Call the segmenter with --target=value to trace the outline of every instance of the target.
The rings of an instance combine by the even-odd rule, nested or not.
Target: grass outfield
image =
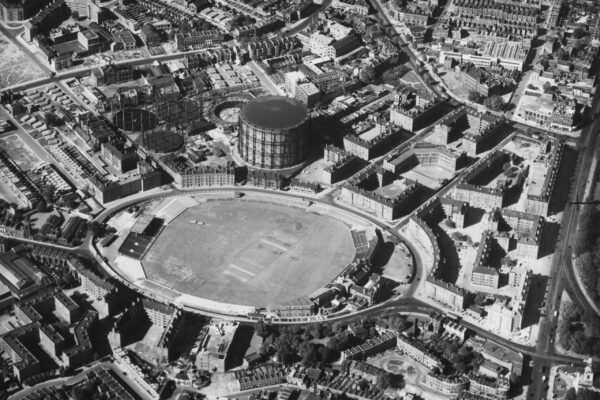
[[[181,292],[221,302],[261,307],[294,299],[310,293],[326,284],[351,262],[355,253],[349,229],[345,224],[337,220],[313,214],[297,208],[263,203],[231,201],[203,203],[188,209],[166,226],[142,261],[148,278]],[[204,225],[190,223],[191,220],[203,221]]]

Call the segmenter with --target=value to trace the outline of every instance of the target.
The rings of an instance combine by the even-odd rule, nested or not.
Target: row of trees
[[[600,356],[600,318],[591,310],[584,310],[578,305],[574,303],[564,304],[561,310],[561,322],[558,327],[559,339],[560,345],[564,348],[580,354],[588,354],[596,356]]]
[[[577,391],[573,388],[571,388],[566,392],[565,400],[600,400],[600,392],[598,392],[587,389],[582,388]]]
[[[573,251],[577,257],[576,264],[588,292],[597,304],[600,300],[600,213],[594,205],[585,205],[579,216],[579,228]]]
[[[498,95],[494,95],[486,97],[482,96],[478,92],[474,91],[470,91],[468,95],[468,100],[475,103],[482,104],[489,108],[493,110],[502,111],[505,107],[505,103],[502,97]]]
[[[256,333],[263,338],[261,353],[265,356],[276,356],[279,361],[285,363],[301,362],[307,366],[321,368],[339,358],[341,351],[353,346],[360,344],[367,340],[378,336],[373,319],[359,323],[353,323],[351,332],[344,323],[337,322],[330,324],[319,323],[303,326],[296,325],[288,326],[275,326],[259,321],[255,327]],[[407,328],[408,323],[404,318],[397,316],[381,317],[378,323],[384,326],[401,331]]]
[[[256,333],[263,338],[263,344],[261,350],[261,354],[268,356],[275,355],[280,362],[285,363],[291,363],[299,361],[308,366],[315,367],[323,367],[339,358],[339,349],[347,345],[355,339],[350,337],[325,340],[319,340],[329,336],[330,332],[329,326],[318,323],[307,327],[295,325],[282,327],[264,324],[263,322],[259,322],[256,326]]]

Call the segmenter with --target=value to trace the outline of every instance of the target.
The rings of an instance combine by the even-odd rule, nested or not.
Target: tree
[[[468,100],[472,102],[480,103],[481,99],[481,97],[477,92],[472,90],[472,91],[469,92],[468,96]]]
[[[504,106],[504,101],[501,96],[495,95],[491,95],[493,96],[488,97],[484,100],[484,104],[485,106],[494,110],[501,110]]]
[[[48,184],[43,187],[42,192],[44,199],[47,203],[51,203],[53,201],[56,191],[56,187],[52,184]]]
[[[327,343],[327,347],[328,347],[335,350],[340,350],[341,348],[341,344],[340,340],[336,337],[331,337]]]
[[[445,220],[445,224],[448,228],[452,229],[456,228],[456,224],[452,219],[448,218]]]
[[[283,334],[275,340],[274,347],[277,353],[278,360],[283,363],[287,363],[292,361],[296,353],[293,347],[292,336],[288,334]]]
[[[577,400],[577,395],[576,391],[572,386],[566,393],[564,400]]]
[[[369,389],[370,385],[369,381],[365,379],[361,379],[358,384],[358,386],[361,391],[365,391]]]
[[[368,83],[372,82],[375,78],[375,72],[373,67],[371,66],[367,66],[363,68],[362,68],[359,73],[359,79],[364,83]]]
[[[88,226],[89,231],[91,232],[93,236],[97,237],[101,237],[105,235],[106,229],[105,231],[105,226],[104,224],[97,221],[92,221]]]
[[[271,334],[270,326],[266,324],[261,320],[255,325],[255,330],[258,335],[264,339],[265,338]]]
[[[46,212],[47,210],[47,206],[46,202],[42,199],[38,201],[36,205],[36,210],[39,212]]]
[[[310,329],[310,333],[314,338],[321,339],[323,336],[323,327],[321,323],[319,321],[317,324],[313,325],[311,331]]]
[[[587,34],[587,33],[583,28],[579,27],[573,31],[573,37],[576,39],[580,39],[588,35]]]
[[[591,349],[591,344],[588,338],[582,330],[578,330],[571,336],[570,341],[571,348],[574,352],[582,354],[588,354]]]
[[[384,375],[384,386],[388,386],[394,389],[402,389],[405,387],[406,383],[403,375],[390,373],[389,372]]]
[[[588,389],[582,388],[580,388],[577,393],[577,400],[600,400],[600,393]]]
[[[569,54],[564,48],[560,48],[556,53],[556,55],[557,59],[565,61],[569,60],[570,56]]]
[[[44,114],[45,121],[48,126],[58,126],[63,125],[64,121],[54,113],[49,111]]]

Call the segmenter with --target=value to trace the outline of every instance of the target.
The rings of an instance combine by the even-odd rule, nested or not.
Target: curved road
[[[443,309],[435,307],[412,297],[416,285],[412,285],[410,290],[403,296],[354,313],[335,317],[323,321],[348,321],[384,313],[405,313],[416,312],[428,314],[435,311],[445,313]],[[225,188],[209,188],[190,191],[185,191],[174,189],[170,189],[163,192],[140,196],[134,199],[126,199],[115,204],[100,213],[94,220],[102,222],[118,211],[130,206],[153,198],[207,192],[232,192],[236,191],[264,193],[272,195],[273,191],[265,189],[244,187],[227,187]],[[478,325],[463,321],[461,323],[469,329],[481,336],[494,341],[512,350],[530,355],[535,358],[549,362],[557,361],[567,363],[581,364],[581,359],[573,357],[548,354],[535,347],[518,344],[498,335],[489,332]],[[368,220],[372,223],[405,243],[404,238],[389,229],[389,226],[370,216],[359,214],[353,209],[333,203],[331,199],[309,199],[313,202],[335,207],[352,214]],[[77,248],[72,248],[76,253],[89,256],[90,236],[86,242]],[[422,280],[422,264],[420,259],[416,259],[417,270],[415,283]],[[187,310],[218,317],[225,317],[223,315],[202,310],[188,308]],[[299,198],[303,198],[302,195],[284,192],[276,192],[277,196]],[[235,319],[253,322],[252,320],[239,317]],[[127,286],[131,287],[130,283],[124,282]],[[134,290],[140,291],[140,288],[134,287]],[[280,322],[285,325],[291,322]],[[114,276],[114,270],[109,275]],[[419,253],[414,252],[415,256]],[[59,246],[53,247],[65,248]],[[412,250],[412,246],[408,243]]]
[[[561,295],[564,288],[570,293],[573,299],[585,309],[591,309],[598,313],[597,308],[591,301],[579,284],[576,277],[577,273],[571,259],[571,248],[576,237],[578,210],[576,205],[567,205],[564,211],[559,241],[558,241],[552,263],[550,277],[550,287],[548,291],[548,299],[545,309],[546,317],[541,319],[536,354],[533,358],[534,364],[531,375],[533,384],[529,388],[528,398],[539,399],[545,397],[547,380],[542,378],[550,368],[553,360],[544,356],[550,357],[555,353],[554,340],[558,319],[553,312],[559,308]],[[596,118],[583,131],[578,144],[579,149],[582,153],[574,175],[574,179],[569,196],[569,201],[583,200],[584,193],[589,174],[594,172],[589,170],[593,158],[597,156],[597,140],[600,127],[600,119]],[[600,110],[600,94],[597,92],[592,105],[591,116]]]

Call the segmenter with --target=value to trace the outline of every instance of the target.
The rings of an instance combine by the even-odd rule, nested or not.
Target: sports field
[[[249,202],[236,200],[202,203],[186,210],[165,227],[142,261],[148,278],[181,292],[220,302],[261,307],[291,300],[310,293],[326,284],[347,266],[353,259],[355,252],[349,228],[338,220],[307,212],[302,209],[267,203]]]

